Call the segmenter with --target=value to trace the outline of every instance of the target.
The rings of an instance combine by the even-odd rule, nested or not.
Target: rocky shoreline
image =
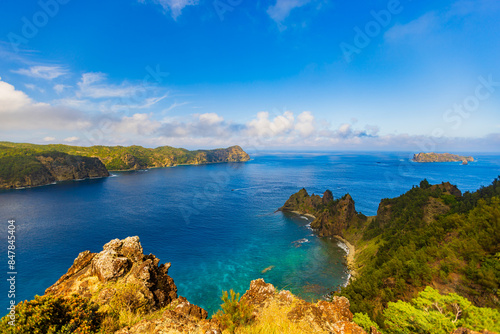
[[[355,246],[345,239],[340,236],[337,235],[332,237],[334,238],[345,244],[348,249],[348,251],[345,258],[346,258],[347,265],[350,275],[350,279],[355,279],[355,278],[357,274],[355,268],[356,263],[355,260],[355,255],[356,251]],[[349,280],[346,285],[350,284],[350,280]]]

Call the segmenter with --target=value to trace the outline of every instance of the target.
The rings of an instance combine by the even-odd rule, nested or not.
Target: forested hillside
[[[339,294],[349,298],[353,312],[361,312],[367,314],[379,324],[388,326],[388,317],[395,316],[386,308],[397,300],[409,301],[427,286],[433,287],[442,293],[455,293],[466,298],[476,306],[500,309],[500,182],[497,178],[490,186],[481,188],[475,192],[462,194],[457,188],[447,183],[432,186],[425,180],[400,197],[381,200],[377,216],[364,226],[352,226],[344,233],[347,238],[355,243],[358,249],[356,256],[358,275],[349,285],[341,290]]]

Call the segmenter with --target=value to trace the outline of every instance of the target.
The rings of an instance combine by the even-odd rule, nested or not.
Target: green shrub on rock
[[[28,334],[67,334],[71,333],[80,334],[92,334],[98,332],[101,320],[101,315],[97,312],[98,306],[86,298],[81,297],[77,295],[73,295],[67,298],[48,296],[36,296],[34,300],[21,302],[15,308],[15,321],[13,327],[9,316],[3,317],[0,321],[0,332],[5,333]]]
[[[245,300],[240,300],[240,294],[230,290],[229,295],[227,291],[223,291],[221,298],[223,302],[221,305],[221,309],[215,314],[213,318],[219,320],[223,328],[228,330],[230,333],[234,333],[237,327],[247,325],[251,323],[252,319],[252,306],[248,304]]]

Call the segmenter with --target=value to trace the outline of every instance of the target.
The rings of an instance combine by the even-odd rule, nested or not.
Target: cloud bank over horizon
[[[0,128],[3,133],[16,132],[16,141],[27,141],[37,143],[60,143],[85,146],[96,145],[139,145],[154,147],[166,145],[193,148],[210,148],[237,145],[259,149],[271,148],[276,149],[351,150],[399,150],[418,151],[467,150],[490,151],[500,146],[500,134],[487,134],[483,137],[472,138],[429,135],[416,135],[383,133],[383,127],[378,124],[361,125],[359,120],[353,119],[348,123],[333,123],[316,117],[313,111],[256,111],[246,123],[228,119],[216,113],[193,113],[188,115],[172,117],[164,113],[158,113],[137,106],[151,106],[165,98],[168,94],[157,97],[145,97],[134,104],[117,104],[115,98],[124,98],[144,88],[133,83],[111,84],[106,82],[106,75],[102,73],[83,73],[73,89],[73,97],[38,103],[25,92],[0,79]],[[94,111],[88,113],[89,105]],[[5,136],[0,140],[10,140]]]

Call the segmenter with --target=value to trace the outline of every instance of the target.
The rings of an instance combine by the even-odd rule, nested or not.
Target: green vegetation
[[[98,332],[101,320],[101,315],[97,312],[98,306],[87,299],[76,295],[67,298],[47,296],[36,296],[34,300],[22,302],[17,305],[15,309],[16,314],[15,327],[9,324],[10,318],[6,316],[0,320],[0,332],[5,333],[28,334],[64,334],[68,333],[83,334],[90,334]]]
[[[458,295],[439,299],[441,303],[461,295],[460,303],[463,307],[467,297],[474,305],[467,308],[476,311],[461,314],[457,321],[441,330],[447,331],[455,325],[461,323],[472,326],[474,322],[466,322],[466,315],[499,311],[500,306],[500,183],[497,178],[490,186],[459,196],[453,186],[446,184],[431,186],[426,180],[398,198],[381,200],[379,215],[362,229],[345,231],[347,236],[358,235],[357,251],[358,277],[339,293],[348,298],[353,312],[367,314],[383,328],[390,329],[399,324],[396,319],[415,311],[427,313],[420,299],[410,304],[406,303],[429,285],[455,291]],[[427,323],[418,323],[423,328],[448,317],[448,313],[439,315],[433,313],[425,316]],[[437,294],[427,289],[418,298],[437,299]],[[489,307],[496,310],[478,311],[477,306]],[[468,328],[481,328],[480,324]],[[409,328],[408,334],[417,332]],[[446,309],[451,312],[448,303]],[[429,333],[422,329],[422,333]]]
[[[363,313],[355,313],[352,320],[370,334],[371,327],[375,327],[379,332],[381,330],[380,329],[378,325],[373,321],[370,318],[367,314]]]
[[[215,314],[213,318],[218,319],[221,324],[223,329],[227,330],[231,333],[235,333],[236,328],[250,324],[252,320],[252,314],[253,308],[244,300],[240,300],[240,294],[230,290],[229,295],[227,291],[223,291],[221,299],[224,302],[221,305],[221,309]]]
[[[148,301],[144,296],[145,291],[142,291],[138,285],[130,283],[116,285],[114,294],[110,299],[101,309],[104,315],[101,330],[106,333],[113,332],[127,326],[132,326],[139,321],[143,319],[146,315],[151,316],[151,310],[149,306]]]
[[[108,170],[120,170],[139,169],[151,167],[161,167],[186,164],[211,163],[233,161],[245,161],[249,160],[248,155],[238,146],[234,146],[227,149],[205,150],[190,151],[186,149],[165,146],[152,149],[139,146],[95,146],[87,147],[71,146],[59,144],[41,145],[21,143],[0,142],[0,158],[25,156],[30,157],[35,156],[49,152],[56,152],[65,153],[71,155],[87,157],[98,157],[105,165]]]
[[[428,286],[424,291],[420,292],[417,298],[413,299],[409,303],[400,301],[394,303],[390,302],[384,312],[386,331],[387,334],[397,333],[406,334],[416,333],[435,334],[448,334],[459,327],[463,327],[477,331],[489,330],[491,331],[500,332],[500,312],[496,310],[488,308],[480,308],[475,306],[468,300],[454,293],[442,295],[436,290]]]
[[[8,156],[0,157],[0,179],[7,183],[11,183],[22,182],[26,175],[31,175],[43,172],[45,168],[41,162],[37,160],[35,156],[31,155],[19,155],[17,156]]]

